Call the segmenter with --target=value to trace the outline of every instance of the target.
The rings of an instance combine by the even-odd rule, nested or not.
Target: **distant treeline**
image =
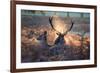
[[[56,15],[64,17],[73,17],[84,18],[88,18],[89,20],[90,16],[90,13],[76,12],[66,12],[58,11],[60,12],[54,11],[46,11],[32,10],[21,10],[21,14],[24,15],[31,15],[35,16],[33,15],[42,16],[49,16]]]

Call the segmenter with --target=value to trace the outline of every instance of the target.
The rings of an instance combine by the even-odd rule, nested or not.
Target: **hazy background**
[[[70,21],[72,20],[74,23],[74,25],[71,31],[77,32],[82,33],[80,32],[85,32],[89,33],[90,31],[90,14],[88,13],[72,12],[62,12],[58,11],[60,12],[52,11],[41,11],[27,10],[21,10],[22,24],[23,25],[29,26],[28,25],[32,27],[41,27],[39,28],[47,27],[47,29],[51,27],[50,25],[49,18],[50,17],[54,15],[56,15],[60,17],[63,17],[63,19],[65,23],[70,25],[72,23]]]

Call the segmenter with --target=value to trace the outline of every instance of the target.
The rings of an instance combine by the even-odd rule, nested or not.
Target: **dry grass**
[[[28,27],[24,27],[22,28],[21,37],[21,56],[22,60],[20,61],[25,62],[40,62],[44,61],[42,62],[47,61],[56,61],[71,60],[82,60],[89,59],[90,55],[90,40],[89,36],[84,36],[83,42],[81,39],[82,39],[82,36],[76,34],[72,34],[70,33],[64,36],[65,42],[63,45],[57,45],[51,44],[53,45],[48,45],[44,44],[44,42],[40,40],[37,40],[37,38],[40,34],[39,30],[38,32],[34,29]],[[47,40],[50,40],[48,41],[46,42],[48,43],[54,43],[54,36],[58,37],[55,35],[53,35],[53,31],[51,31],[49,34],[49,38],[48,37],[47,35]],[[30,32],[35,32],[32,34],[30,34]],[[53,38],[50,38],[50,37],[51,36]],[[50,35],[50,34],[51,32],[51,35]]]

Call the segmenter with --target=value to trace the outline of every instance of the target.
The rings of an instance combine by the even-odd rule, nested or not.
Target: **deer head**
[[[68,24],[65,23],[64,20],[63,20],[58,16],[55,15],[51,17],[50,16],[49,21],[51,26],[54,31],[56,31],[56,33],[58,36],[59,37],[55,40],[55,44],[60,44],[58,43],[63,44],[65,43],[64,36],[66,34],[70,31],[71,31],[72,28],[74,23],[71,21],[71,25],[69,29],[67,26]]]

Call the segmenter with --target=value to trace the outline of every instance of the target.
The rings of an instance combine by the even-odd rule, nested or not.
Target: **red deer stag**
[[[51,26],[54,31],[56,31],[56,33],[58,36],[58,37],[55,41],[56,46],[58,44],[64,44],[65,43],[64,36],[70,31],[71,31],[72,28],[74,23],[71,21],[71,25],[69,29],[68,28],[67,26],[69,25],[65,23],[64,20],[63,20],[58,16],[55,15],[51,17],[50,16],[49,21]]]

